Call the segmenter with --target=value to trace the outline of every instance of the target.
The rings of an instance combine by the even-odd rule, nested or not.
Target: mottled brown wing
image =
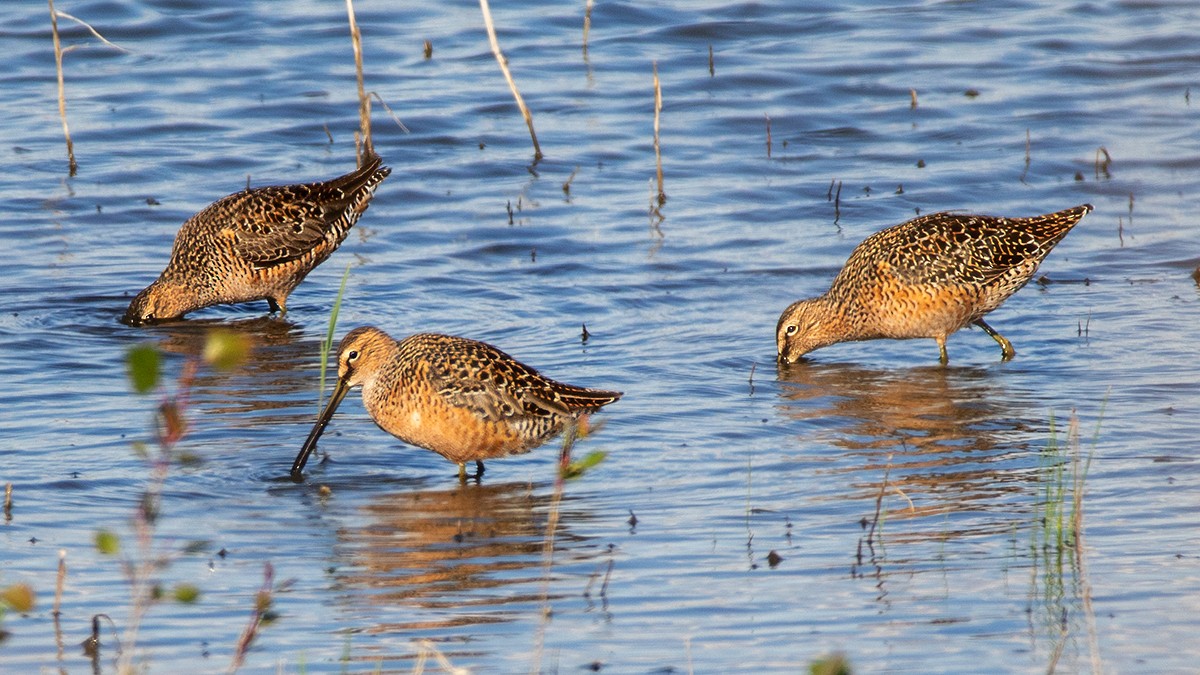
[[[619,398],[621,393],[581,388],[551,380],[498,349],[485,343],[459,338],[439,354],[439,358],[430,360],[429,378],[441,395],[451,404],[467,408],[492,420],[518,421],[522,419],[561,418],[596,409]]]
[[[942,285],[962,284],[985,285],[1010,273],[1015,269],[1040,260],[1044,253],[1037,237],[1014,226],[1015,222],[1004,219],[966,214],[935,213],[909,221],[871,237],[863,245],[878,237],[872,245],[877,255],[902,282],[913,285],[925,284]]]
[[[233,240],[234,251],[240,257],[258,267],[270,267],[303,257],[329,238],[336,247],[365,210],[373,189],[390,173],[390,169],[380,166],[381,159],[377,157],[352,173],[324,183],[256,188],[232,195],[209,207],[224,217],[224,227]]]
[[[328,210],[321,205],[296,200],[307,197],[305,185],[291,188],[262,188],[237,194],[219,202],[213,207],[227,207],[216,222],[224,234],[232,239],[234,252],[238,257],[259,267],[268,267],[299,258],[314,248],[328,236],[335,218],[327,217]]]
[[[441,396],[452,405],[466,408],[491,421],[513,421],[523,418],[544,418],[568,412],[564,407],[548,405],[537,397],[528,395],[531,386],[544,379],[534,370],[516,361],[500,350],[485,343],[460,338],[445,344],[435,358],[429,358],[429,379]]]

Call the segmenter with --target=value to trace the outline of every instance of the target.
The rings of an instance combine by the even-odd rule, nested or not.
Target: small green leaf
[[[563,478],[568,479],[576,478],[581,476],[588,470],[599,464],[607,457],[607,453],[603,451],[593,451],[583,457],[568,464],[563,470]]]
[[[834,654],[829,656],[823,657],[811,662],[809,670],[812,675],[852,675],[852,670],[848,661],[842,654]]]
[[[251,341],[247,335],[226,329],[214,329],[208,333],[203,353],[204,360],[218,370],[228,371],[237,367],[245,361],[249,354],[251,347]]]
[[[114,555],[118,553],[120,549],[120,543],[118,535],[110,531],[105,530],[101,530],[96,532],[94,539],[96,548],[102,555]]]
[[[0,603],[19,613],[28,613],[34,608],[36,597],[32,587],[24,583],[17,583],[9,586],[0,593]]]
[[[129,349],[127,356],[127,364],[130,381],[137,393],[144,394],[153,390],[158,384],[160,373],[160,356],[157,349],[148,345],[139,345]]]
[[[272,593],[268,590],[263,591],[259,591],[256,595],[255,602],[256,610],[260,613],[267,613],[272,605]]]
[[[199,588],[193,584],[181,583],[175,586],[173,590],[173,596],[176,601],[185,604],[193,604],[199,600],[201,593]]]

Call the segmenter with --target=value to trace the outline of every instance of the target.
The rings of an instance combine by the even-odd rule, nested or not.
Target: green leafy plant
[[[165,392],[162,381],[162,358],[157,349],[149,345],[134,346],[126,355],[127,372],[131,388],[140,395],[160,394],[161,398],[154,414],[155,443],[133,443],[134,453],[147,462],[150,472],[131,519],[134,544],[125,547],[120,534],[108,529],[98,530],[94,536],[95,549],[102,555],[118,558],[132,593],[130,611],[118,649],[117,672],[133,672],[133,661],[139,628],[153,604],[167,600],[188,604],[198,603],[202,594],[199,587],[190,583],[179,583],[167,590],[159,580],[159,576],[177,556],[206,550],[209,545],[206,541],[188,541],[180,548],[156,545],[154,539],[155,530],[162,513],[162,492],[171,464],[196,461],[190,453],[177,451],[177,446],[188,432],[187,413],[188,399],[197,370],[203,364],[217,370],[226,371],[236,368],[246,360],[252,348],[251,341],[246,335],[225,329],[215,329],[208,334],[200,357],[190,357],[184,362],[173,392]],[[97,630],[91,641],[94,662],[98,662],[100,644]]]

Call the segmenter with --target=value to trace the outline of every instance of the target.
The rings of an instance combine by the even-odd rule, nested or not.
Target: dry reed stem
[[[1109,167],[1113,161],[1111,156],[1106,147],[1100,146],[1096,151],[1094,168],[1096,178],[1099,179],[1103,175],[1104,179],[1110,177]],[[1103,161],[1101,158],[1103,155]]]
[[[65,549],[59,549],[59,562],[56,580],[56,587],[52,614],[55,631],[55,637],[57,652],[57,660],[61,662],[64,656],[64,642],[61,627],[61,601],[67,570],[65,562],[65,558],[67,553]]]
[[[245,657],[257,634],[267,611],[270,607],[273,588],[273,566],[269,561],[264,564],[264,577],[262,586],[255,596],[254,608],[248,621],[238,641],[234,655],[227,672],[231,674],[236,672],[243,665]]]
[[[543,158],[536,135],[531,114],[522,97],[511,74],[504,56],[501,52],[489,6],[488,0],[479,0],[492,52],[498,63],[509,87],[529,129],[535,153],[535,161]]]
[[[378,93],[373,91],[368,94],[378,100],[392,119],[404,133],[411,133],[410,129],[407,127]]]
[[[657,70],[657,62],[653,62],[654,103],[653,143],[656,157],[656,173],[658,190],[657,197],[658,203],[661,207],[666,202],[660,145],[660,119],[662,104],[661,88]]]
[[[131,50],[121,47],[108,40],[89,24],[81,19],[65,12],[57,11],[57,16],[74,21],[84,27],[106,45],[125,53],[132,53]],[[70,47],[65,51],[70,51]]]
[[[370,98],[366,95],[364,87],[361,33],[357,24],[353,7],[353,0],[346,0],[347,10],[356,70],[357,90],[359,104],[360,128],[362,135],[362,145],[359,154],[359,166],[365,163],[366,158],[374,154],[370,125]]]
[[[916,89],[910,89],[910,109],[916,109],[918,106],[918,95]]]
[[[59,563],[57,572],[55,594],[52,614],[57,618],[61,613],[60,608],[67,570],[65,560],[67,552],[64,548],[59,551]]]
[[[54,8],[53,0],[48,0],[52,24],[52,35],[55,55],[58,91],[58,103],[67,149],[69,161],[69,175],[73,177],[77,174],[78,165],[74,154],[72,141],[66,115],[65,88],[62,61],[62,49],[57,24],[57,14]]]
[[[426,639],[422,639],[416,642],[420,648],[412,671],[413,675],[419,675],[425,672],[425,664],[431,654],[434,657],[443,672],[453,675],[470,675],[470,670],[454,666],[449,660],[437,647],[431,640]]]
[[[584,58],[586,59],[588,54],[588,40],[590,29],[592,12],[594,5],[594,0],[586,0],[582,42],[582,50]]]
[[[3,510],[6,522],[10,522],[12,518],[12,502],[13,486],[11,482],[5,484],[5,492]]]

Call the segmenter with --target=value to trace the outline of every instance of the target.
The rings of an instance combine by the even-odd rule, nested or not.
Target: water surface
[[[137,640],[137,660],[154,672],[226,670],[270,562],[278,617],[254,642],[244,672],[408,671],[429,646],[471,671],[796,672],[821,655],[842,651],[859,672],[1044,672],[1056,656],[1060,671],[1185,671],[1195,666],[1199,481],[1193,456],[1200,424],[1194,327],[1199,320],[1194,177],[1199,166],[1195,34],[1200,11],[1190,3],[735,3],[595,3],[583,49],[584,4],[506,3],[492,8],[509,64],[531,110],[545,157],[539,162],[488,46],[477,5],[404,7],[359,0],[367,84],[397,113],[407,131],[375,105],[374,143],[394,171],[340,251],[293,293],[285,319],[267,317],[265,303],[207,309],[178,324],[135,330],[116,323],[129,299],[163,268],[178,224],[211,201],[245,186],[333,178],[352,167],[358,107],[342,3],[58,3],[128,51],[113,50],[64,18],[67,111],[80,170],[68,177],[46,7],[30,2],[0,7],[4,54],[0,193],[5,311],[0,312],[0,480],[14,483],[15,507],[2,529],[0,584],[29,582],[40,596],[33,613],[5,615],[0,660],[11,670],[93,668],[78,646],[98,612],[125,629],[131,598],[119,560],[95,552],[94,532],[113,529],[134,550],[130,518],[151,473],[131,444],[151,439],[156,396],[133,395],[124,372],[127,346],[156,344],[173,380],[216,325],[249,335],[255,358],[232,374],[199,369],[190,394],[190,432],[178,448],[201,461],[170,468],[154,550],[172,552],[161,582],[199,585],[199,603],[154,605]],[[481,484],[458,485],[452,464],[384,435],[351,395],[320,445],[330,457],[297,486],[284,476],[316,415],[319,344],[345,266],[351,269],[338,332],[370,322],[398,336],[427,329],[487,340],[560,379],[627,392],[576,451],[605,450],[609,458],[555,497],[556,448],[491,463]],[[792,299],[822,292],[858,240],[887,225],[940,209],[1029,216],[1088,202],[1097,207],[1042,265],[1043,275],[988,319],[1018,350],[1010,363],[980,330],[951,337],[949,367],[939,367],[933,340],[837,345],[785,370],[774,365],[774,321]],[[1082,558],[1041,547],[1042,515],[1073,411],[1088,454]],[[661,142],[667,202],[654,214],[653,69],[662,84]],[[50,610],[60,550],[68,562],[59,651]],[[116,645],[107,627],[100,667],[110,673]]]

